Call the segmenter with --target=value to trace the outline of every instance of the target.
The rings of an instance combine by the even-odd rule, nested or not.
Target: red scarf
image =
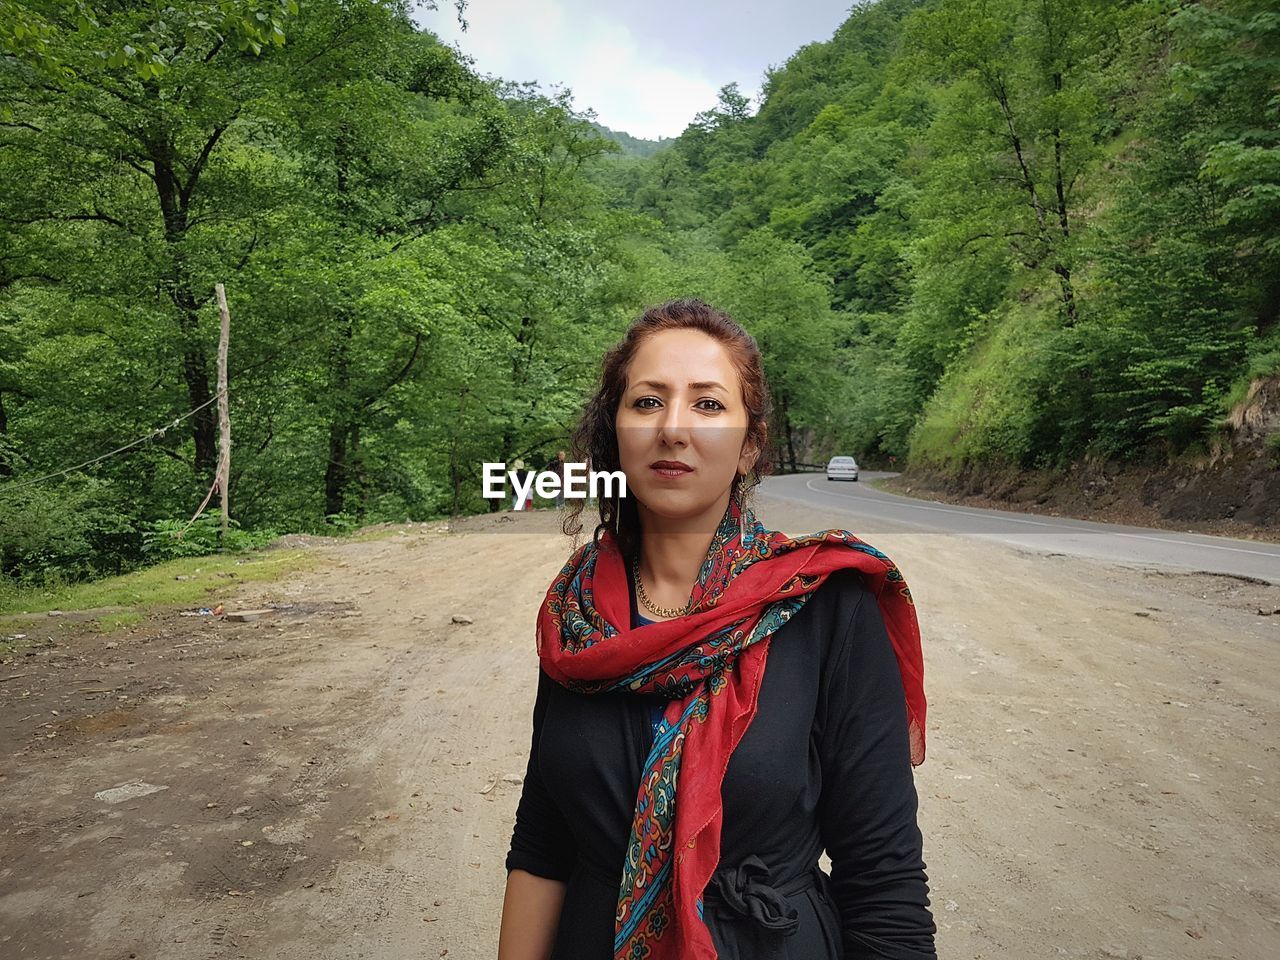
[[[771,636],[806,602],[833,571],[850,567],[860,570],[878,603],[900,667],[906,701],[911,762],[915,767],[925,760],[925,702],[920,637],[911,594],[898,568],[887,556],[844,529],[829,529],[794,538],[769,530],[731,498],[691,593],[691,614],[630,629],[629,569],[611,531],[602,532],[599,547],[589,542],[575,551],[550,586],[537,619],[537,646],[543,671],[567,688],[583,694],[619,690],[665,694],[670,701],[644,767],[621,881],[615,930],[614,960],[715,960],[716,952],[702,917],[702,894],[719,861],[722,820],[721,785],[730,756],[754,718]]]

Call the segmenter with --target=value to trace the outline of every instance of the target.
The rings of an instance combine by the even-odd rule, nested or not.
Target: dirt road
[[[531,624],[544,590],[570,549],[549,511],[410,527],[383,540],[315,545],[323,563],[287,581],[227,594],[228,606],[281,608],[248,624],[167,614],[115,635],[85,634],[27,649],[0,665],[0,956],[7,958],[157,958],[161,960],[493,958],[505,875],[503,865],[526,758],[536,665]],[[1145,573],[942,534],[866,537],[896,560],[914,589],[925,645],[930,755],[916,773],[940,958],[1120,957],[1267,960],[1280,955],[1280,695],[1280,616],[1259,616],[1259,606],[1280,606],[1277,589],[1226,577]],[[757,509],[765,523],[796,534],[832,526],[829,514],[765,498]]]

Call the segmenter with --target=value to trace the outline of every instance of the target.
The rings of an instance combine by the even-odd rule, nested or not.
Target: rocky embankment
[[[892,491],[971,505],[1027,510],[1116,522],[1165,527],[1241,537],[1280,541],[1280,400],[1280,375],[1254,381],[1246,398],[1224,422],[1222,432],[1209,453],[1157,464],[1123,463],[1117,460],[1085,459],[1061,471],[1032,471],[973,466],[953,475],[913,467],[884,485]]]

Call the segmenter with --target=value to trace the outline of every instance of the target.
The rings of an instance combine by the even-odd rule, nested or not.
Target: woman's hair
[[[726,313],[696,298],[673,299],[645,310],[628,328],[623,338],[604,354],[599,387],[586,404],[570,440],[573,462],[585,462],[592,471],[616,471],[621,469],[615,421],[618,407],[626,386],[628,369],[638,348],[649,337],[664,330],[691,329],[703,332],[723,345],[739,376],[748,422],[746,440],[755,445],[759,453],[753,468],[744,480],[735,477],[734,485],[749,490],[770,470],[767,456],[768,424],[772,407],[759,349],[755,339]],[[638,551],[641,532],[638,513],[633,497],[598,498],[599,522],[592,536],[595,543],[605,529],[612,531],[627,559]],[[576,541],[583,529],[580,516],[586,505],[586,498],[572,498],[561,530]]]

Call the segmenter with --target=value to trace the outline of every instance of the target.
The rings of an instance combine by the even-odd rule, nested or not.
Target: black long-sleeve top
[[[856,570],[834,572],[807,603],[772,636],[756,715],[729,761],[722,787],[724,816],[719,867],[704,893],[704,919],[721,960],[802,958],[806,960],[937,960],[908,740],[906,710],[899,668],[876,600]],[[580,694],[568,691],[539,669],[530,754],[506,866],[568,884],[551,960],[611,960],[619,884],[642,770],[651,742],[657,697],[627,692]],[[817,864],[824,848],[833,862],[830,877]],[[633,626],[642,622],[632,594]]]

